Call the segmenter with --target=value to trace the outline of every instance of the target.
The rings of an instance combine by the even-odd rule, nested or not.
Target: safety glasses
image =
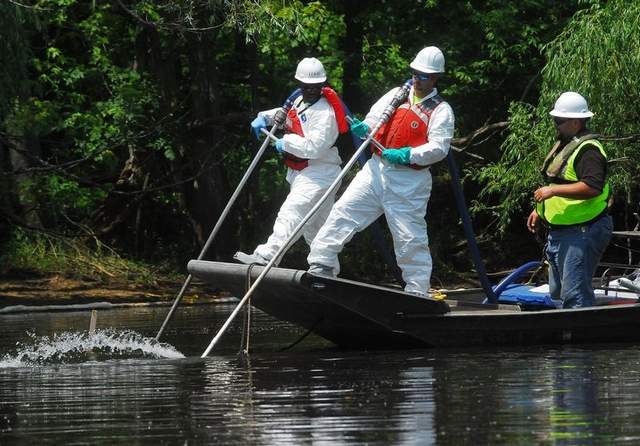
[[[422,81],[426,81],[430,79],[431,77],[431,75],[427,73],[423,73],[415,71],[412,71],[412,76],[416,79]]]
[[[299,89],[300,88],[304,90],[311,90],[311,91],[315,90],[319,90],[323,87],[323,83],[314,83],[314,84],[298,82]]]
[[[553,120],[556,127],[558,127],[564,124],[570,120],[571,119],[567,118],[554,117]]]

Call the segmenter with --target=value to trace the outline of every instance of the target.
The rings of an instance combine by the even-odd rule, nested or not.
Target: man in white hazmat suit
[[[273,227],[273,232],[265,243],[258,246],[251,255],[238,251],[233,258],[245,264],[255,263],[266,265],[291,236],[297,226],[328,189],[340,172],[341,159],[335,144],[339,134],[339,124],[336,115],[337,113],[345,132],[348,128],[339,99],[333,90],[325,86],[326,74],[322,64],[317,58],[304,58],[297,66],[295,77],[303,93],[294,102],[287,115],[285,132],[284,136],[275,143],[275,149],[281,154],[288,169],[286,179],[290,186],[290,191],[280,209]],[[334,202],[334,196],[330,196],[310,220],[305,224],[302,234],[309,245],[324,222]],[[260,136],[261,129],[273,125],[275,116],[279,108],[261,112],[251,124],[256,137]],[[340,110],[334,111],[337,106]]]
[[[442,160],[447,156],[454,131],[454,114],[448,103],[439,95],[435,85],[439,77],[444,71],[444,56],[437,47],[428,47],[421,50],[411,63],[413,85],[405,103],[401,104],[375,137],[387,149],[383,150],[374,147],[372,156],[331,210],[329,217],[312,243],[308,260],[310,267],[309,272],[336,276],[339,272],[338,254],[355,233],[363,230],[384,213],[392,234],[396,258],[406,285],[404,291],[423,296],[428,296],[432,266],[432,260],[429,249],[425,217],[432,186],[432,179],[428,166]],[[399,89],[395,87],[375,103],[363,121],[353,121],[351,131],[364,138],[379,120],[383,111]]]

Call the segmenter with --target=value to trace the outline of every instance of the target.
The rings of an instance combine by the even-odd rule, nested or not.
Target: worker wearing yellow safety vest
[[[587,128],[587,121],[594,115],[588,108],[586,100],[579,93],[565,92],[557,100],[551,113],[559,138],[544,161],[542,173],[548,185],[538,188],[534,193],[536,206],[527,219],[527,228],[533,233],[541,221],[548,225],[549,231],[545,252],[549,263],[549,283],[551,298],[563,300],[563,308],[587,307],[595,303],[592,279],[599,261],[611,238],[612,230],[612,220],[608,213],[609,185],[607,181],[607,155],[602,145]]]

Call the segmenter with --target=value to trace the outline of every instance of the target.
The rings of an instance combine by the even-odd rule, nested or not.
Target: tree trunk
[[[144,175],[134,147],[129,147],[129,158],[126,160],[112,191],[108,195],[97,210],[92,215],[92,226],[96,235],[103,237],[112,236],[115,232],[124,228],[121,232],[125,235],[124,240],[129,239],[126,236],[126,225],[131,219],[133,214],[139,206],[141,201],[144,197],[143,194],[129,195],[123,195],[122,192],[134,192],[140,190]]]
[[[187,36],[189,51],[189,70],[191,75],[190,96],[191,100],[190,149],[187,154],[192,160],[198,160],[197,167],[205,166],[193,182],[185,185],[185,201],[199,245],[205,243],[218,218],[225,206],[230,194],[228,183],[222,162],[222,147],[219,143],[222,135],[217,133],[221,129],[207,123],[216,122],[220,117],[217,92],[219,84],[213,51],[215,47],[212,35],[191,35]],[[230,244],[229,229],[222,227],[208,255],[209,258],[217,258],[230,252],[232,248]]]
[[[363,58],[362,54],[363,36],[363,26],[362,22],[363,18],[362,11],[366,3],[356,0],[343,0],[344,16],[346,28],[346,35],[342,42],[343,49],[345,56],[343,68],[343,95],[345,102],[350,108],[352,112],[356,111],[361,113],[365,112],[366,106],[362,92],[359,86]]]
[[[41,221],[38,211],[38,205],[36,197],[30,191],[32,176],[28,173],[20,173],[13,177],[13,187],[17,203],[18,215],[25,223],[32,227],[42,227]],[[13,148],[9,147],[9,159],[10,169],[14,171],[21,171],[33,166],[31,160],[40,158],[40,143],[38,138],[33,136],[26,135],[11,141]]]
[[[9,177],[0,174],[0,243],[3,243],[6,239],[8,235],[7,226],[8,228],[8,221],[7,217],[11,214],[9,195],[10,197],[10,186]],[[7,158],[6,153],[7,148],[0,137],[0,171],[4,172],[9,170],[6,161]]]

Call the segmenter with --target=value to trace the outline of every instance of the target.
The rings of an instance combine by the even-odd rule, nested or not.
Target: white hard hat
[[[321,83],[326,81],[326,72],[321,62],[317,59],[312,57],[313,58],[305,58],[300,61],[296,69],[295,78],[299,81],[305,83]]]
[[[417,54],[415,58],[410,64],[411,68],[424,73],[443,73],[445,70],[445,63],[444,56],[441,50],[433,45],[428,47],[424,48]]]
[[[551,116],[565,118],[589,118],[593,116],[593,112],[589,111],[586,99],[576,92],[566,92],[561,94],[555,103],[554,108],[550,113]]]

